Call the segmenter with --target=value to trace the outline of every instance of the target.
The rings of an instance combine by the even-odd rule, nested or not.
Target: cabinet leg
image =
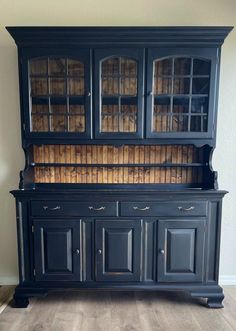
[[[13,307],[16,308],[25,308],[29,305],[29,301],[28,297],[18,295],[14,295],[13,300]]]
[[[222,303],[222,302],[224,298],[224,294],[222,292],[221,294],[213,295],[207,298],[207,307],[212,308],[222,308],[224,307]]]
[[[217,291],[213,292],[196,292],[198,291],[190,292],[190,295],[193,297],[200,297],[205,298],[207,299],[206,304],[207,307],[212,308],[222,308],[224,307],[222,303],[224,296],[222,288],[219,285]]]

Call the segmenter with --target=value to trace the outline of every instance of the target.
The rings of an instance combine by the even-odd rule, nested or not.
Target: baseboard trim
[[[16,285],[20,282],[19,281],[18,277],[0,277],[0,285]]]
[[[219,284],[222,285],[236,285],[236,275],[223,275],[219,277]]]

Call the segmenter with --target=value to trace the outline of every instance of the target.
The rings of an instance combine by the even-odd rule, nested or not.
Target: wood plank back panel
[[[162,183],[183,184],[202,183],[203,148],[197,148],[191,145],[152,145],[148,146],[144,145],[137,146],[133,145],[114,146],[110,145],[53,145],[37,146],[35,145],[33,149],[33,163],[35,163],[34,171],[36,183],[77,183],[94,184],[98,183],[137,184],[143,183],[145,184]],[[202,164],[202,166],[191,166],[194,163]],[[147,164],[147,168],[138,164]],[[128,166],[119,167],[120,163]],[[187,167],[182,165],[183,163],[190,165]],[[159,167],[154,165],[159,163]],[[58,165],[53,166],[54,163]],[[75,166],[76,164],[81,166]]]

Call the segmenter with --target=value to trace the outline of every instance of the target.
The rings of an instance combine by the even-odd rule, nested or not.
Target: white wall
[[[65,1],[55,0],[43,0],[39,1],[25,0],[0,0],[0,137],[0,282],[7,284],[17,282],[17,257],[14,200],[9,194],[9,190],[17,188],[19,171],[24,167],[24,159],[20,141],[20,126],[16,48],[13,41],[3,27],[11,25],[15,26],[26,25],[36,26],[41,25],[75,25],[168,25],[236,25],[236,0],[177,0],[173,1],[159,0],[122,0],[118,1],[106,0],[95,1],[91,0],[69,0]],[[220,86],[219,112],[217,146],[214,156],[213,168],[219,172],[219,184],[221,189],[230,190],[224,201],[223,208],[222,242],[220,272],[223,282],[236,282],[236,222],[234,218],[236,211],[236,132],[235,128],[236,116],[236,28],[227,39],[223,47]]]

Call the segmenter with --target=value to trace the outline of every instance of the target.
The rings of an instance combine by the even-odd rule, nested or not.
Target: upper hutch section
[[[202,146],[206,144],[214,146],[215,140],[219,71],[220,47],[232,27],[114,27],[8,27],[7,29],[16,41],[19,53],[19,69],[21,88],[22,132],[23,146],[27,147],[32,144],[107,144],[109,140],[113,144],[161,144],[191,144]]]

